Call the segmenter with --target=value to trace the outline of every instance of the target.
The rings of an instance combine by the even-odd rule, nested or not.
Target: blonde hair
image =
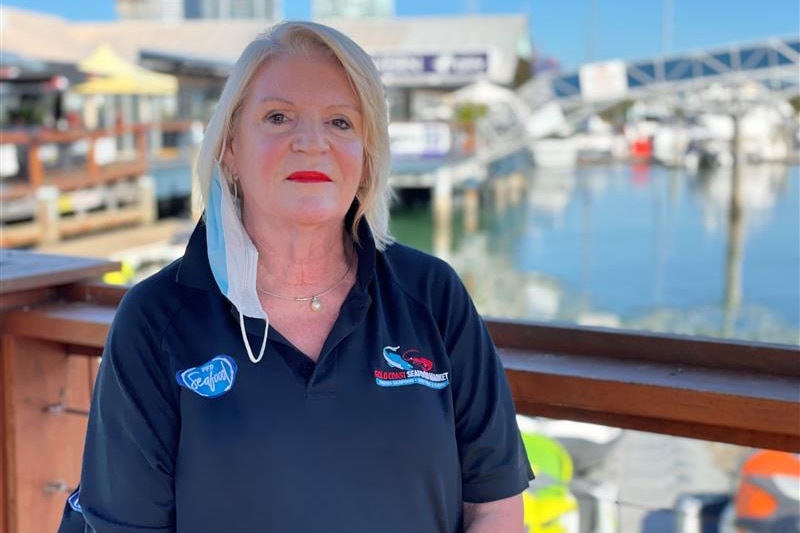
[[[236,128],[244,99],[254,74],[267,58],[286,54],[321,55],[335,58],[343,68],[361,105],[364,137],[364,172],[363,185],[356,194],[359,203],[351,231],[353,239],[358,243],[357,228],[362,218],[367,218],[377,249],[382,250],[393,241],[388,229],[389,209],[392,193],[388,185],[390,166],[390,156],[388,130],[388,116],[383,86],[377,68],[367,53],[346,35],[332,28],[313,22],[288,21],[277,24],[256,38],[247,46],[234,66],[207,127],[195,165],[195,173],[203,206],[207,203],[215,159],[219,162],[226,181],[230,185],[232,176],[222,161],[222,155]]]

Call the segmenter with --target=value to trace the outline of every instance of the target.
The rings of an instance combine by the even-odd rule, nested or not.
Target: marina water
[[[461,212],[457,209],[450,228],[436,228],[428,204],[399,206],[392,212],[392,230],[398,240],[440,255],[454,265],[469,289],[480,312],[485,315],[728,338],[800,344],[800,166],[758,165],[741,167],[739,210],[732,206],[733,171],[727,167],[695,173],[653,165],[620,165],[531,170],[526,174],[526,191],[501,207],[484,195],[477,230],[465,231]]]

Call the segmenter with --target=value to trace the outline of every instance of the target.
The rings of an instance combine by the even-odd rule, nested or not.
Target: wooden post
[[[57,530],[69,490],[78,484],[87,417],[75,413],[88,411],[97,359],[109,318],[93,333],[89,324],[103,315],[101,306],[88,309],[83,301],[60,308],[64,301],[56,288],[86,280],[92,280],[117,266],[109,261],[37,254],[16,250],[3,250],[3,267],[0,271],[0,307],[2,330],[0,338],[0,533],[36,533]],[[57,308],[51,316],[46,311],[48,305]],[[113,316],[113,308],[105,312],[108,317]]]
[[[59,191],[57,187],[53,186],[40,186],[36,191],[36,217],[40,231],[40,238],[42,243],[54,243],[60,241],[59,222],[60,217],[58,205]]]
[[[479,226],[480,208],[480,204],[479,191],[477,187],[469,187],[464,190],[463,220],[465,232],[470,234],[476,232]]]
[[[519,205],[523,198],[525,187],[525,176],[520,172],[514,172],[509,177],[509,198],[512,205]]]
[[[500,213],[504,212],[508,204],[508,185],[506,176],[499,176],[493,179],[494,206],[497,212]]]
[[[447,222],[449,225],[452,214],[452,178],[451,171],[445,167],[436,172],[436,179],[433,192],[434,196],[433,200],[434,216],[437,223],[442,223]]]
[[[732,114],[734,130],[731,142],[733,157],[733,165],[731,171],[731,193],[729,203],[727,248],[726,253],[725,274],[724,311],[722,336],[731,336],[735,329],[734,325],[741,302],[742,262],[744,242],[744,208],[741,178],[743,156],[741,146],[740,115]]]
[[[451,171],[447,168],[443,167],[436,174],[436,180],[433,193],[434,225],[434,254],[446,260],[449,256],[452,237],[452,205],[453,201],[452,196],[452,176]]]
[[[6,441],[9,457],[9,476],[16,481],[13,488],[13,504],[9,510],[10,533],[36,533],[42,531],[55,531],[67,496],[79,481],[83,439],[86,431],[86,418],[53,410],[49,412],[48,407],[57,405],[88,411],[91,384],[87,382],[89,358],[67,357],[62,344],[20,337],[6,337],[3,344],[3,353],[7,382],[2,384],[7,394],[9,410],[14,413],[14,421]]]
[[[88,138],[88,143],[89,143],[86,157],[87,161],[87,173],[90,178],[96,178],[99,174],[99,169],[96,160],[96,144],[98,137],[96,134],[90,134]]]
[[[39,155],[40,145],[38,140],[31,139],[31,142],[29,146],[28,157],[28,176],[30,185],[35,189],[43,185],[43,176],[44,176],[42,164]]]
[[[157,202],[155,192],[155,186],[154,179],[148,175],[141,175],[137,181],[138,204],[142,215],[140,220],[144,224],[150,224],[156,221],[157,217]]]
[[[138,124],[135,130],[136,140],[137,160],[145,164],[147,160],[147,133],[148,129],[144,126]]]

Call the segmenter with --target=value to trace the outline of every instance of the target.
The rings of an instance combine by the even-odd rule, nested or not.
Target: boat
[[[534,166],[542,168],[570,168],[576,166],[578,158],[578,145],[573,137],[567,137],[561,138],[553,137],[547,138],[536,139],[531,142],[530,147]]]

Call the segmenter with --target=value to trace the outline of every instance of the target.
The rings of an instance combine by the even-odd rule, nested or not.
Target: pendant
[[[317,296],[313,296],[310,303],[311,310],[316,312],[321,310],[322,306],[321,302]]]

